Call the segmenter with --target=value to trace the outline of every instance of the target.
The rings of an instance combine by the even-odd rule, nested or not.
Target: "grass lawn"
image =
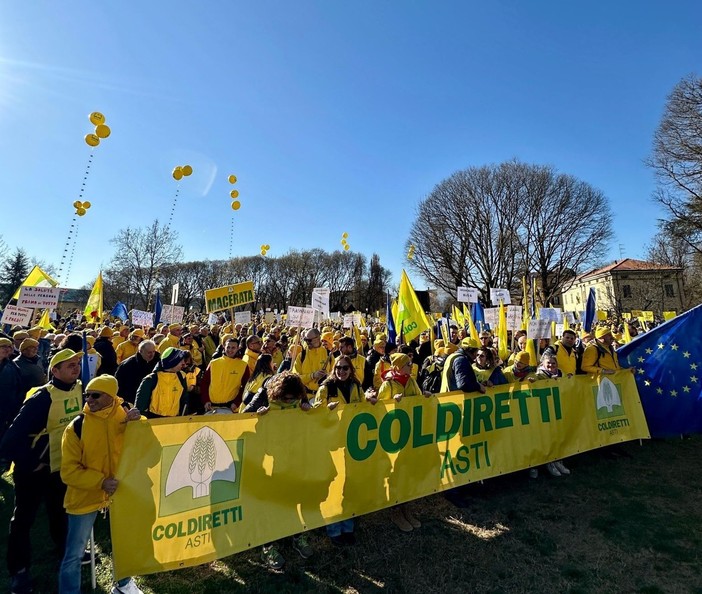
[[[524,471],[466,488],[466,507],[458,508],[441,496],[432,496],[409,504],[423,522],[422,528],[405,535],[393,526],[386,510],[361,518],[357,530],[358,545],[341,549],[335,548],[320,529],[309,535],[316,552],[312,558],[302,561],[287,539],[280,548],[287,561],[284,571],[271,571],[261,564],[259,549],[195,568],[147,576],[137,579],[142,590],[159,594],[247,592],[414,592],[543,593],[636,592],[647,594],[674,592],[702,594],[702,436],[684,440],[633,442],[622,447],[633,457],[610,458],[596,451],[567,460],[572,476],[552,479],[542,471],[538,480],[530,480]],[[55,593],[58,561],[50,546],[43,513],[38,518],[34,535],[36,592]],[[99,520],[96,525],[100,557],[98,592],[110,592],[110,567],[107,522]],[[0,521],[6,526],[12,511],[12,486],[6,474],[0,482]],[[10,591],[7,575],[3,572],[0,582],[0,592]],[[83,592],[90,592],[88,569],[84,569]],[[6,539],[1,539],[0,554],[5,555]]]

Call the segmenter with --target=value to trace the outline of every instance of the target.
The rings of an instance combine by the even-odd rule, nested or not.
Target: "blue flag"
[[[471,304],[471,314],[475,325],[479,332],[485,329],[488,329],[489,327],[485,322],[484,308],[480,302],[476,302]]]
[[[88,356],[88,350],[87,335],[84,330],[82,333],[82,348],[83,352],[81,370],[81,380],[83,392],[85,391],[86,387],[90,380],[90,372]]]
[[[128,314],[126,306],[122,302],[118,301],[110,313],[110,316],[118,318],[124,322],[128,319]]]
[[[391,302],[389,293],[387,293],[386,317],[387,319],[388,342],[393,344],[397,344],[397,334],[395,326],[394,319],[392,313]]]
[[[590,332],[592,328],[595,317],[596,309],[596,302],[595,289],[591,287],[589,293],[586,306],[585,317],[583,327],[586,332]]]
[[[667,437],[690,433],[702,433],[702,333],[702,304],[638,337],[617,351],[621,365],[635,368],[636,381],[650,432],[653,437]]]
[[[161,316],[162,312],[162,304],[160,298],[160,292],[158,289],[155,304],[154,326],[160,323]]]

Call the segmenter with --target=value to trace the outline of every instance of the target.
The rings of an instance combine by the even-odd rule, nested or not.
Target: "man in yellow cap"
[[[61,478],[67,486],[64,504],[68,517],[68,530],[65,551],[59,574],[59,594],[80,592],[81,572],[81,562],[95,520],[99,511],[107,509],[112,496],[120,484],[114,477],[122,451],[126,422],[141,419],[138,409],[126,410],[118,394],[118,382],[113,376],[101,375],[91,380],[86,387],[86,401],[81,414],[74,418],[65,431],[62,440]],[[119,593],[136,593],[140,591],[129,577],[118,581],[112,592]]]
[[[173,324],[169,326],[169,332],[165,339],[159,343],[158,348],[160,354],[163,355],[166,349],[171,348],[179,348],[180,344],[180,338],[182,334],[183,330],[182,326],[179,324]]]
[[[613,345],[614,341],[610,326],[598,326],[595,330],[595,340],[588,344],[584,351],[582,361],[582,371],[588,374],[612,374],[621,369],[618,359],[616,351]]]
[[[15,491],[15,507],[10,523],[9,537],[7,543],[7,563],[12,582],[12,592],[31,592],[30,568],[31,554],[30,531],[40,504],[45,503],[49,524],[49,531],[52,539],[61,552],[65,548],[67,520],[63,504],[66,489],[59,474],[61,463],[61,442],[64,430],[71,420],[80,413],[83,401],[81,383],[78,379],[81,371],[80,359],[83,354],[66,348],[55,354],[50,361],[51,381],[28,396],[0,444],[0,456],[14,462],[13,478]]]
[[[113,331],[113,338],[112,340],[115,351],[118,349],[119,345],[128,340],[130,332],[129,327],[125,325],[119,328],[116,334]]]
[[[144,338],[144,331],[141,329],[136,329],[129,333],[127,339],[119,344],[116,350],[117,363],[120,364],[128,358],[136,354],[139,344]]]
[[[442,379],[441,392],[459,391],[466,392],[485,392],[485,387],[478,382],[472,365],[476,359],[477,353],[481,346],[479,342],[472,338],[463,338],[460,343],[460,348],[456,351],[448,356],[445,362]]]
[[[148,418],[172,417],[185,414],[187,403],[187,385],[185,379],[179,372],[183,368],[186,352],[177,348],[169,347],[162,354],[152,373],[144,377],[137,390],[136,399],[136,407]]]

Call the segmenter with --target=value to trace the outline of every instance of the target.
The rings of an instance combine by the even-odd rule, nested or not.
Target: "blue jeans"
[[[330,537],[334,537],[339,536],[343,533],[352,533],[354,530],[354,518],[349,519],[327,525],[326,528],[327,535]]]
[[[68,514],[68,531],[64,556],[59,573],[59,594],[81,594],[81,563],[98,511],[86,514]],[[128,577],[117,582],[118,587],[126,585],[132,579]]]

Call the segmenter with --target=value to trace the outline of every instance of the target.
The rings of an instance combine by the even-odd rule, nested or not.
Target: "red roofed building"
[[[675,311],[680,314],[684,308],[684,290],[682,269],[634,259],[626,258],[601,268],[591,270],[578,276],[572,286],[562,294],[563,311],[584,312],[590,288],[595,288],[597,309],[619,314],[633,310],[652,311],[659,316],[664,311]]]

